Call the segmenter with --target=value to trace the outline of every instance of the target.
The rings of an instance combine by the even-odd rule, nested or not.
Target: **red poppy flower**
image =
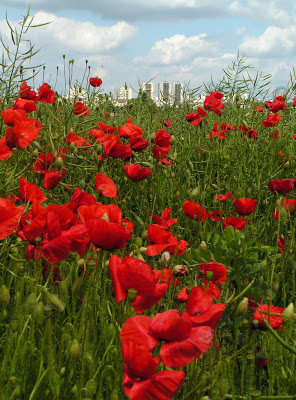
[[[89,111],[88,107],[81,102],[76,102],[74,106],[74,113],[75,115],[79,115],[82,119],[83,118],[88,115],[89,115]]]
[[[222,219],[223,214],[224,216],[224,211],[222,210],[213,210],[213,212],[208,212],[208,218],[213,221],[221,221]]]
[[[171,145],[167,147],[163,146],[160,146],[154,145],[152,149],[152,151],[155,157],[158,161],[163,162],[167,159],[164,158],[168,155],[170,148],[171,150]]]
[[[106,250],[112,251],[116,249],[120,249],[126,247],[126,241],[132,237],[130,233],[133,224],[128,224],[122,219],[120,207],[112,204],[108,205],[96,204],[94,205],[86,206],[82,206],[78,208],[77,212],[81,219],[81,222],[86,224],[87,230],[87,235],[91,241],[96,247],[100,247]]]
[[[141,152],[149,146],[149,142],[141,137],[139,136],[131,136],[129,140],[130,145],[131,149],[137,152]]]
[[[111,134],[115,131],[116,131],[116,128],[112,126],[108,125],[103,122],[99,121],[97,125],[97,127],[98,129],[103,131],[104,133]]]
[[[113,254],[109,260],[109,268],[116,298],[117,304],[127,297],[128,291],[130,289],[135,289],[137,292],[135,299],[132,304],[133,307],[137,313],[141,313],[150,308],[154,305],[163,297],[169,286],[169,283],[164,283],[156,284],[153,271],[150,265],[136,258],[128,257],[121,258]]]
[[[161,147],[169,147],[170,145],[171,135],[165,130],[159,130],[155,135],[154,144]]]
[[[204,117],[208,114],[200,107],[199,106],[196,113],[190,113],[186,115],[186,121],[190,122],[193,126],[197,126],[201,125],[202,121],[203,121],[203,117]]]
[[[278,307],[271,305],[263,304],[265,305],[260,305],[256,310],[253,316],[253,321],[256,320],[259,322],[259,328],[262,330],[267,330],[265,323],[264,325],[263,318],[264,318],[274,330],[278,330],[282,327],[283,319],[281,316],[269,315],[265,313],[276,313],[281,314],[284,312],[284,308]],[[264,311],[265,312],[261,317],[260,311]]]
[[[203,221],[207,218],[207,214],[205,209],[199,204],[193,201],[188,201],[190,200],[183,202],[183,209],[184,213],[188,218],[196,220]]]
[[[186,313],[180,313],[176,310],[170,310],[166,312],[156,314],[149,328],[149,332],[155,339],[167,341],[162,346],[160,350],[161,361],[167,366],[171,368],[178,368],[187,365],[200,357],[202,353],[208,350],[212,342],[213,334],[211,328],[207,326],[193,327],[190,315]]]
[[[271,191],[272,192],[277,192],[283,194],[285,194],[291,192],[294,188],[294,182],[288,179],[276,179],[274,180],[269,181],[268,186],[268,187]]]
[[[228,217],[223,221],[224,229],[229,226],[233,226],[234,230],[243,230],[246,225],[247,222],[242,218],[244,217]]]
[[[71,250],[79,252],[81,249],[80,256],[82,258],[87,241],[82,235],[86,232],[86,228],[83,224],[71,226],[68,230],[62,230],[59,215],[52,211],[48,211],[46,215],[47,237],[40,245],[43,253],[48,260],[52,262],[59,262],[67,258]],[[77,242],[82,242],[85,246],[77,246]]]
[[[223,314],[225,309],[226,304],[220,303],[213,304],[213,298],[211,294],[206,290],[199,287],[195,287],[190,290],[188,301],[187,300],[186,309],[191,318],[192,324],[193,322],[193,327],[198,326],[205,327],[207,326],[215,329]]]
[[[217,284],[222,284],[226,281],[227,277],[227,267],[219,263],[215,263],[214,260],[211,260],[211,263],[203,263],[203,262],[198,265],[199,270],[201,271],[201,275],[199,277],[203,278],[207,278],[207,272],[209,271],[213,273],[211,279],[211,281],[215,282]]]
[[[280,237],[278,239],[278,248],[281,254],[285,253],[285,247],[284,249],[285,243],[285,242],[284,238]]]
[[[32,112],[36,110],[36,104],[34,100],[21,99],[17,99],[13,105],[13,109],[15,110],[20,109],[25,111],[28,113]]]
[[[250,215],[255,209],[257,205],[257,200],[255,200],[248,198],[242,198],[240,199],[234,198],[234,206],[236,210],[239,215]]]
[[[270,109],[270,110],[272,113],[276,113],[281,110],[285,111],[287,107],[287,105],[282,97],[283,96],[277,96],[274,102],[266,101],[265,102],[265,106]]]
[[[38,97],[36,92],[32,90],[31,86],[28,85],[26,81],[24,81],[20,86],[20,97],[21,99],[34,100],[34,101],[38,100]]]
[[[214,199],[219,200],[221,202],[226,202],[234,195],[230,192],[225,193],[227,194],[219,194],[221,195],[216,194],[214,197]]]
[[[182,371],[165,370],[155,373],[149,377],[143,378],[138,377],[131,373],[125,365],[123,379],[124,391],[127,396],[129,396],[130,400],[151,400],[149,399],[169,400],[177,395],[185,380],[186,374]]]
[[[39,131],[35,124],[34,119],[24,118],[15,120],[14,126],[7,128],[5,135],[0,141],[11,149],[15,147],[18,149],[25,148],[31,144],[33,140],[40,136],[37,135]]]
[[[163,122],[165,127],[170,127],[171,126],[173,122],[170,120],[165,121]]]
[[[5,160],[6,160],[11,156],[12,152],[9,148],[9,147],[5,145],[6,144],[0,142],[0,160],[4,161]]]
[[[90,143],[85,139],[84,138],[77,135],[74,132],[70,131],[71,132],[67,132],[67,144],[70,145],[72,144],[70,143],[74,143],[75,146],[79,147],[83,147],[90,146]],[[88,149],[84,149],[85,151]]]
[[[126,125],[119,126],[117,131],[118,131],[119,136],[124,138],[128,139],[132,137],[135,137],[143,135],[143,131],[138,126],[131,123],[126,123]]]
[[[9,126],[14,126],[15,124],[18,120],[22,120],[26,118],[26,112],[25,110],[17,109],[18,110],[10,109],[6,109],[1,111],[2,117],[5,124]]]
[[[248,129],[245,125],[241,125],[239,128],[239,129],[244,132],[241,135],[241,137],[248,136],[248,138],[257,139],[258,133],[254,128],[250,128]]]
[[[76,203],[77,207],[84,205],[89,206],[87,205],[92,205],[96,204],[96,198],[92,195],[89,193],[84,192],[84,191],[79,188],[76,188],[74,193],[70,201]]]
[[[183,255],[188,244],[185,240],[181,240],[178,244],[178,239],[173,236],[172,232],[164,228],[162,225],[153,224],[148,226],[148,236],[150,245],[147,247],[146,256],[154,256],[165,250],[169,252],[178,256],[182,256]]]
[[[130,164],[124,166],[124,171],[126,176],[133,181],[141,181],[149,177],[152,173],[152,171],[151,171],[146,168],[142,168],[140,165],[136,164]]]
[[[47,190],[51,190],[55,188],[61,180],[63,176],[63,175],[61,172],[53,170],[49,171],[46,171],[44,174],[43,187]]]
[[[23,177],[21,177],[19,181],[19,195],[20,197],[23,202],[28,202],[28,201],[32,203],[34,201],[43,202],[47,199],[41,189],[34,184],[30,182],[29,182]]]
[[[155,216],[157,215],[152,214],[152,216],[154,223],[162,226],[166,229],[167,229],[178,221],[178,219],[176,218],[172,219],[171,217],[170,219],[171,208],[167,208],[162,212],[161,217]]]
[[[112,137],[112,139],[110,139],[104,142],[104,149],[108,157],[119,158],[127,159],[131,157],[133,153],[129,145],[123,145],[118,139],[118,137]]]
[[[0,241],[6,238],[12,234],[16,228],[20,219],[21,214],[24,210],[24,206],[16,206],[10,199],[0,198]]]
[[[50,87],[47,83],[43,83],[39,88],[38,92],[39,96],[38,101],[47,103],[52,104],[55,102],[55,93],[54,91],[50,89]]]
[[[103,82],[102,81],[100,78],[96,77],[91,77],[93,78],[89,78],[89,82],[91,86],[96,87],[97,87],[101,86]]]
[[[262,113],[263,111],[264,113],[264,109],[265,108],[261,107],[257,106],[259,107],[255,107],[255,113],[258,112]]]
[[[95,178],[96,190],[101,193],[107,197],[112,198],[117,196],[117,188],[113,180],[106,175],[102,173],[98,173]]]
[[[204,103],[204,108],[207,110],[211,110],[217,114],[217,115],[221,115],[222,113],[222,111],[220,110],[224,109],[224,105],[221,100],[223,96],[223,94],[216,92],[211,91],[210,95],[206,96]]]
[[[266,127],[271,127],[278,124],[282,117],[276,113],[274,114],[268,114],[268,116],[267,120],[263,120],[262,123],[263,126]]]

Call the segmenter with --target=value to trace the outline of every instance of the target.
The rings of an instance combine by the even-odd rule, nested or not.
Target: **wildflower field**
[[[27,15],[19,32],[11,28],[14,48],[5,47],[1,73],[0,170],[2,181],[0,190],[0,399],[151,400],[296,399],[295,363],[296,345],[294,306],[296,291],[295,228],[296,144],[295,75],[293,71],[286,93],[261,100],[268,91],[267,78],[258,73],[254,78],[242,78],[245,71],[241,58],[233,63],[220,83],[202,88],[207,94],[205,101],[196,106],[186,100],[181,104],[157,106],[141,93],[122,108],[116,108],[107,96],[101,94],[102,80],[92,76],[88,66],[82,81],[74,83],[77,96],[71,101],[69,95],[73,63],[65,64],[65,93],[59,94],[45,81],[35,88],[32,70],[25,68],[27,60],[33,56],[33,48],[23,53],[20,45],[29,23]],[[87,99],[79,99],[81,89],[86,89]]]

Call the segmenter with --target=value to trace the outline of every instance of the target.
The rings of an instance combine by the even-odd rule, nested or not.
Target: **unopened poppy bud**
[[[85,260],[86,259],[82,258],[78,260],[77,263],[78,266],[82,266],[85,262]]]
[[[213,183],[212,184],[212,188],[216,190],[218,189],[217,185]]]
[[[35,148],[41,151],[42,149],[42,148],[38,142],[37,141],[33,141],[32,144],[34,147],[35,145]]]
[[[130,289],[128,289],[128,291],[127,298],[130,303],[131,303],[136,299],[137,291],[136,289],[132,288]]]
[[[71,142],[70,145],[70,149],[72,152],[75,148],[75,146],[74,142]]]
[[[144,240],[148,239],[148,231],[144,231],[142,235],[142,239]]]
[[[139,248],[139,252],[142,254],[146,254],[147,250],[147,247],[142,246]]]
[[[188,177],[191,177],[191,171],[188,169],[187,170],[186,168],[185,173]]]
[[[266,268],[267,266],[267,260],[266,259],[262,261],[261,261],[260,265],[260,269],[262,269],[262,270]]]
[[[218,199],[216,199],[214,198],[212,202],[213,206],[215,207],[218,203]]]
[[[155,133],[152,133],[150,137],[151,141],[154,141],[155,137]]]
[[[288,169],[290,165],[290,164],[289,160],[285,162],[283,166],[285,169]]]
[[[189,161],[189,166],[192,171],[194,168],[194,163],[193,165],[192,161]]]
[[[65,306],[58,297],[57,295],[53,294],[52,293],[49,297],[50,302],[60,310],[60,311],[64,312],[65,308]]]
[[[291,319],[294,315],[294,304],[292,303],[290,303],[286,308],[283,313],[283,319],[285,322]]]
[[[190,195],[192,196],[190,197],[195,197],[199,195],[199,187],[197,187],[193,189]]]
[[[173,267],[173,275],[177,277],[181,277],[187,274],[187,268],[181,265],[177,265]]]
[[[62,367],[60,371],[60,375],[63,376],[64,376],[66,372],[66,368],[64,367]]]
[[[77,339],[74,339],[72,343],[69,351],[70,355],[70,358],[73,360],[77,360],[79,358],[80,354],[80,347],[79,343]]]
[[[170,260],[170,253],[166,251],[162,253],[161,258],[161,265],[165,267],[167,266]]]
[[[37,157],[38,157],[39,151],[36,149],[34,149],[32,153],[32,156]]]
[[[261,396],[261,391],[257,389],[252,389],[250,392],[251,398],[255,398]]]
[[[206,250],[207,249],[207,245],[205,241],[202,241],[200,244],[199,248],[201,249],[199,250]]]
[[[107,222],[109,222],[109,218],[107,213],[106,213],[100,218],[106,221]]]
[[[134,240],[136,246],[139,248],[142,246],[142,242],[143,242],[141,237],[136,237]]]
[[[237,312],[238,314],[242,314],[246,312],[248,309],[248,307],[249,301],[247,297],[244,297],[244,298],[239,304],[237,308]]]
[[[175,152],[173,154],[173,158],[172,156],[173,160],[177,160],[177,156],[178,154],[179,153]]]
[[[279,286],[280,286],[278,281],[276,281],[275,283],[274,281],[272,288],[274,292],[277,292],[279,288]]]
[[[281,223],[286,224],[287,220],[287,213],[285,209],[284,208],[280,208],[279,213],[279,220]]]
[[[210,281],[213,277],[213,271],[206,271],[206,276],[207,280],[209,280]]]
[[[172,144],[175,143],[175,136],[173,135],[171,135],[170,143]]]
[[[94,260],[88,260],[87,263],[87,267],[90,271],[94,271],[96,268],[96,261]]]
[[[10,293],[8,288],[4,285],[3,284],[0,288],[0,301],[6,305],[8,305],[10,301]]]
[[[259,324],[259,321],[256,319],[255,318],[252,322],[254,327],[257,328],[258,328]]]

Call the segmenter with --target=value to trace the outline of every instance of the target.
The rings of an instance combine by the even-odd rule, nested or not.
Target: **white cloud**
[[[295,40],[296,30],[296,26],[290,26],[283,28],[275,26],[270,26],[264,31],[265,32],[257,37],[249,35],[245,37],[240,46],[241,50],[246,53],[247,56],[266,57],[266,56],[278,58],[284,57],[289,55],[292,56],[295,54],[296,44]]]
[[[35,14],[33,22],[35,25],[50,22],[50,24],[39,28],[30,29],[28,36],[37,46],[41,46],[47,48],[63,49],[63,51],[74,51],[78,53],[89,54],[93,54],[104,53],[117,48],[130,40],[136,35],[138,31],[137,27],[131,25],[124,21],[120,21],[110,26],[98,26],[91,22],[83,22],[68,18],[58,17],[56,15],[40,11]],[[6,21],[1,21],[1,27],[6,25]],[[5,32],[8,36],[9,31],[6,26]]]
[[[173,36],[156,42],[147,55],[143,57],[137,57],[134,62],[143,63],[150,65],[160,65],[183,64],[192,59],[198,55],[210,54],[214,54],[217,49],[215,45],[207,38],[207,34],[203,33],[196,36],[186,37],[185,35],[179,34]]]

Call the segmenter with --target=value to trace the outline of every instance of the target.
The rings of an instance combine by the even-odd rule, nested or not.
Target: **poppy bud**
[[[148,231],[146,231],[148,230],[144,231],[142,235],[142,239],[144,240],[148,239]]]
[[[254,327],[257,328],[258,328],[259,325],[259,321],[255,319],[255,320],[252,321]]]
[[[128,289],[128,291],[127,298],[130,303],[132,303],[135,299],[137,295],[137,290],[132,288],[130,289]]]
[[[267,265],[267,260],[266,259],[262,261],[261,261],[260,265],[260,269],[265,269]]]
[[[197,187],[193,189],[190,195],[191,197],[195,197],[199,195],[199,187]]]
[[[61,301],[55,294],[51,294],[49,297],[50,302],[55,306],[61,311],[64,312],[65,308],[65,306]]]
[[[279,282],[277,281],[273,283],[273,287],[272,287],[274,292],[277,292],[279,288]]]
[[[139,252],[142,254],[146,254],[147,248],[147,247],[142,246],[139,248]]]
[[[0,288],[0,301],[6,305],[8,305],[10,301],[10,293],[8,288],[4,285],[3,284]]]
[[[213,183],[212,184],[212,188],[216,190],[218,189],[217,185]]]
[[[286,224],[288,216],[287,217],[287,213],[285,209],[284,208],[280,208],[279,213],[279,221],[284,224]]]
[[[35,148],[39,150],[40,152],[42,149],[42,148],[38,142],[37,141],[33,141],[32,144],[33,146],[34,144]]]
[[[199,248],[201,249],[199,250],[206,250],[207,249],[207,245],[205,241],[202,241],[200,244]]]
[[[261,396],[261,391],[257,389],[254,389],[250,391],[251,398],[255,398]]]
[[[76,143],[72,142],[70,144],[70,149],[72,152],[75,148],[75,144]]]
[[[77,339],[74,339],[72,343],[69,351],[70,355],[70,358],[73,360],[77,360],[79,358],[80,352],[80,347],[79,343]]]
[[[178,154],[179,153],[175,152],[173,154],[173,158],[172,156],[173,160],[177,160],[177,156]]]
[[[170,253],[166,251],[162,253],[161,258],[161,265],[165,267],[168,265],[170,258]]]
[[[64,376],[66,372],[66,368],[64,367],[62,367],[60,371],[60,376]]]
[[[181,277],[187,274],[187,268],[181,265],[177,265],[173,267],[173,275],[179,277]]]
[[[32,151],[32,156],[37,157],[38,157],[39,151],[36,149],[34,149],[33,153]]]
[[[283,166],[285,169],[288,169],[290,165],[289,160],[285,162]]]
[[[84,179],[80,179],[79,183],[78,184],[79,188],[83,190],[85,188],[86,184],[85,180]]]
[[[213,275],[213,271],[206,271],[206,276],[207,280],[211,281],[210,280],[212,279]]]
[[[170,142],[171,144],[175,143],[175,136],[173,135],[171,135]]]
[[[85,262],[85,260],[86,259],[82,258],[78,260],[77,263],[78,266],[82,266]]]
[[[244,297],[244,298],[240,303],[237,308],[237,312],[238,314],[242,314],[246,312],[248,309],[248,307],[249,301],[247,297]]]
[[[285,322],[291,319],[294,315],[294,304],[292,303],[290,303],[286,308],[283,313],[283,319]]]

